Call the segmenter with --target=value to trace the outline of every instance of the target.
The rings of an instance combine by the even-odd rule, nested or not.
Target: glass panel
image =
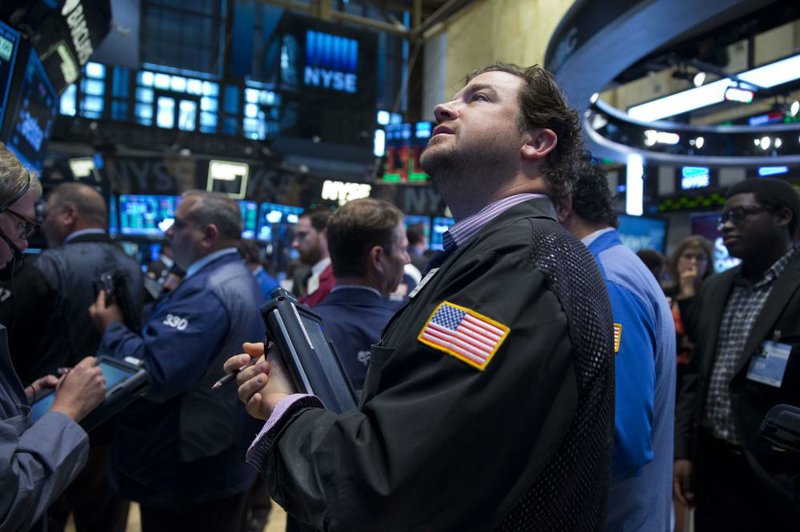
[[[113,100],[111,107],[111,116],[112,120],[125,121],[127,120],[128,109],[128,105],[126,101]]]
[[[145,88],[137,88],[136,93],[136,100],[142,102],[152,103],[154,98],[154,93],[153,89]]]
[[[245,107],[245,116],[248,117],[253,118],[257,116],[258,114],[258,107],[256,104],[248,103]]]
[[[188,82],[187,91],[189,94],[200,95],[202,92],[202,81],[194,79],[189,79]]]
[[[174,128],[174,119],[175,101],[173,98],[165,97],[159,97],[157,104],[157,113],[156,122],[158,127],[167,128]]]
[[[102,113],[104,105],[103,97],[93,96],[87,96],[83,98],[82,109],[89,112]]]
[[[129,70],[119,67],[114,67],[113,72],[113,85],[112,89],[114,97],[127,97],[129,92]]]
[[[185,92],[187,87],[187,79],[179,76],[171,76],[171,89],[176,92]]]
[[[237,114],[239,110],[239,92],[238,88],[234,85],[227,85],[225,90],[224,99],[224,112],[231,114]]]
[[[170,85],[170,75],[160,73],[155,75],[155,79],[154,83],[157,88],[164,89],[169,89]]]
[[[149,124],[152,119],[153,114],[153,110],[152,105],[148,104],[136,104],[135,109],[135,114],[137,118],[147,119]]]
[[[76,106],[76,96],[77,88],[75,84],[70,84],[65,90],[60,99],[60,113],[64,115],[75,116],[77,111]]]
[[[138,78],[138,84],[144,86],[152,86],[154,82],[154,73],[147,71],[143,71],[138,74],[137,80]]]
[[[186,100],[180,100],[178,128],[185,131],[193,131],[196,129],[197,111],[197,102]]]
[[[203,82],[203,95],[208,96],[218,96],[219,92],[219,88],[218,84],[211,82]]]
[[[247,88],[249,89],[245,89],[245,101],[251,103],[257,103],[259,98],[259,91],[255,89],[251,89]]]
[[[205,112],[201,112],[200,119],[201,126],[208,126],[216,128],[217,124],[217,115],[214,113]]]
[[[105,78],[106,66],[99,63],[91,62],[86,62],[85,68],[86,76],[92,78],[96,78],[101,79]]]
[[[89,95],[102,96],[104,93],[104,83],[103,81],[88,79],[84,79],[81,83],[82,88],[84,93]]]
[[[216,112],[218,109],[218,101],[216,98],[206,97],[201,97],[201,110],[206,111],[212,111]]]
[[[225,117],[223,120],[223,133],[227,135],[237,135],[239,127],[238,126],[236,117]]]

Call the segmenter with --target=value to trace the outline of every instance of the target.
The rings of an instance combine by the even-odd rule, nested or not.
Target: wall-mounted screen
[[[258,222],[258,204],[254,201],[238,200],[237,202],[239,206],[242,218],[243,226],[243,230],[241,235],[243,239],[255,239]]]
[[[119,220],[117,204],[117,200],[115,196],[110,196],[108,204],[108,231],[109,235],[114,236],[119,235]]]
[[[19,94],[7,138],[7,145],[20,159],[25,166],[36,171],[41,171],[43,161],[45,156],[47,144],[56,115],[58,101],[57,94],[45,71],[44,67],[35,51],[31,50],[20,88]]]
[[[423,183],[428,181],[428,176],[422,169],[419,162],[420,155],[426,146],[431,136],[433,126],[432,122],[416,122],[418,123],[390,124],[386,126],[385,145],[385,159],[383,173],[379,178],[386,183]]]
[[[429,247],[434,250],[443,250],[443,234],[455,223],[454,219],[446,217],[434,217],[433,220],[430,241]]]
[[[710,186],[710,167],[682,167],[681,172],[681,186],[682,190],[686,190],[702,188]]]
[[[722,234],[719,229],[720,213],[704,213],[690,215],[691,230],[692,234],[701,236],[707,239],[713,243],[713,267],[715,273],[719,273],[731,268],[739,264],[740,260],[729,255],[728,251],[723,242]]]
[[[2,127],[3,120],[6,108],[13,77],[13,73],[19,44],[19,33],[15,30],[0,21],[0,127]]]
[[[655,249],[661,253],[665,253],[667,228],[667,221],[662,219],[625,215],[619,215],[619,223],[618,232],[624,244],[634,251],[638,251],[642,249]]]
[[[180,202],[181,196],[155,195],[119,195],[120,234],[124,236],[137,236],[161,238],[174,221],[175,211]]]
[[[261,203],[259,211],[257,234],[257,239],[261,241],[272,242],[274,238],[273,232],[274,226],[284,224],[293,225],[297,223],[304,209],[300,207],[291,206],[274,203]]]

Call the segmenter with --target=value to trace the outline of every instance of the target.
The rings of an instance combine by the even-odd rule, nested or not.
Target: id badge
[[[781,386],[791,351],[791,346],[773,341],[765,341],[762,345],[761,351],[751,358],[750,365],[746,376],[750,380],[778,388]]]

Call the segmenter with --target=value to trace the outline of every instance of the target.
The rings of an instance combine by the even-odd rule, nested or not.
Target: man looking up
[[[100,351],[120,359],[130,356],[142,359],[154,382],[147,396],[128,407],[119,417],[112,457],[113,479],[123,496],[140,503],[143,532],[182,530],[238,531],[245,505],[245,493],[254,480],[255,471],[242,461],[243,438],[251,429],[236,402],[236,394],[231,386],[212,393],[211,386],[219,377],[222,362],[246,340],[263,336],[264,328],[258,312],[264,300],[254,278],[244,265],[237,249],[242,225],[239,206],[223,194],[196,191],[185,193],[176,211],[174,225],[167,231],[176,264],[187,273],[179,286],[158,300],[140,336],[123,325],[117,305],[106,307],[102,292],[89,311],[104,333]]]
[[[571,194],[564,199],[558,209],[559,219],[564,227],[583,242],[596,259],[606,282],[615,324],[615,364],[616,400],[614,450],[605,529],[611,531],[633,530],[658,532],[669,530],[671,514],[670,480],[672,464],[675,387],[675,335],[673,319],[662,290],[651,273],[632,251],[623,244],[615,228],[618,222],[605,172],[590,160],[583,160],[578,167],[578,179]]]
[[[612,317],[601,274],[586,248],[558,224],[551,200],[570,192],[573,162],[580,151],[580,123],[551,77],[545,70],[498,63],[474,72],[453,99],[435,107],[436,126],[421,161],[458,221],[444,237],[448,256],[430,272],[408,304],[393,317],[373,351],[359,410],[336,416],[314,397],[298,394],[282,373],[278,357],[249,366],[238,373],[239,394],[251,414],[268,420],[249,452],[248,461],[266,472],[272,496],[294,516],[318,528],[338,530],[595,530],[603,526],[613,431]],[[229,358],[226,371],[249,365],[249,355]],[[264,346],[246,344],[251,354],[260,354]]]
[[[724,243],[731,256],[741,259],[741,265],[704,281],[697,296],[679,301],[681,315],[695,348],[682,380],[682,388],[678,395],[673,489],[678,499],[696,506],[695,519],[696,531],[796,530],[800,521],[800,504],[797,497],[798,464],[790,453],[780,452],[760,437],[760,426],[770,408],[782,402],[800,407],[800,374],[797,367],[800,354],[800,257],[793,244],[800,218],[800,200],[791,184],[777,179],[759,178],[738,182],[728,190],[720,224]]]
[[[301,262],[311,267],[309,275],[304,280],[299,301],[307,306],[312,307],[318,304],[328,295],[335,283],[328,247],[326,231],[328,221],[331,211],[323,208],[305,211],[300,217],[295,232],[292,247],[298,251]]]
[[[349,202],[335,211],[328,220],[327,235],[332,265],[337,284],[326,298],[313,310],[322,318],[342,364],[354,388],[359,391],[363,386],[370,355],[370,346],[378,342],[383,328],[400,305],[385,299],[398,287],[403,275],[404,267],[409,261],[402,211],[387,202],[373,199],[360,199]]]

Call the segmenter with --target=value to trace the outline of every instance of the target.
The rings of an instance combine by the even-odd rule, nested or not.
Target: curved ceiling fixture
[[[694,88],[633,107],[626,112],[603,102],[597,94],[637,66],[641,70],[648,59],[662,55],[688,79],[687,64],[699,72],[703,62],[692,59],[679,64],[670,51],[690,41],[761,10],[788,4],[777,0],[710,0],[706,2],[690,2],[686,0],[619,0],[601,3],[577,0],[562,20],[550,40],[545,58],[545,67],[553,73],[571,103],[581,110],[587,148],[597,156],[622,161],[630,154],[638,154],[646,159],[668,164],[751,165],[800,163],[800,123],[773,125],[700,125],[666,121],[659,121],[727,100],[746,101],[761,90],[773,96],[776,87],[800,79],[800,56],[794,56],[738,74],[714,72],[721,79],[708,83],[695,81]]]

